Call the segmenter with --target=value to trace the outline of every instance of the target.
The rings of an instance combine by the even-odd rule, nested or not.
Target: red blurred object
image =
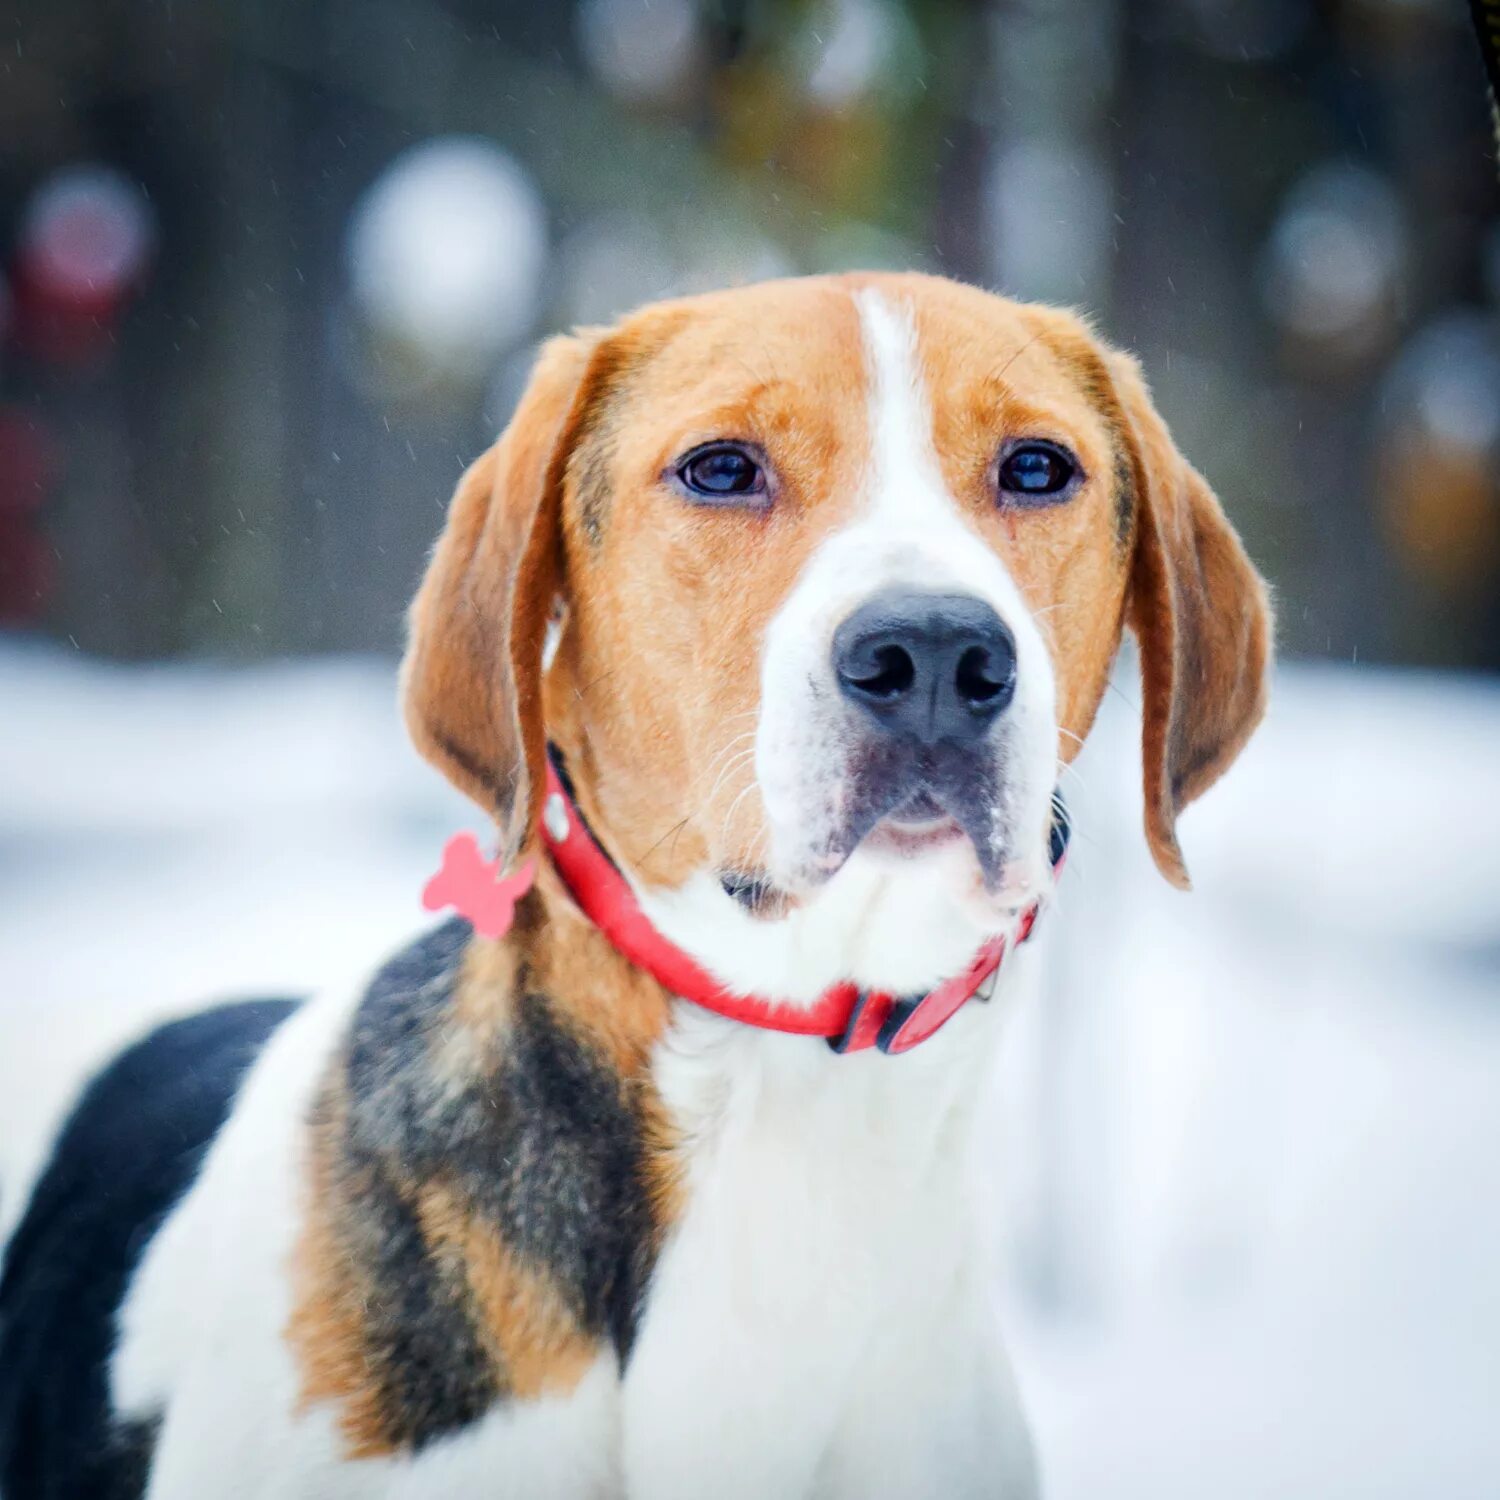
[[[9,626],[33,623],[42,616],[56,582],[56,558],[48,541],[35,527],[16,517],[0,514],[0,624]]]
[[[36,418],[15,408],[0,408],[0,624],[28,623],[42,616],[56,580],[56,556],[40,524],[40,510],[56,485],[61,469],[59,447]]]
[[[26,352],[55,364],[74,366],[96,363],[107,354],[120,313],[143,284],[155,242],[155,226],[147,200],[127,179],[112,169],[100,166],[76,166],[56,173],[36,190],[23,215],[14,273],[14,317],[16,341]]]

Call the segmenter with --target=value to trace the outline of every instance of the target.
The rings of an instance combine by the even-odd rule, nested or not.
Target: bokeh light
[[[369,188],[352,215],[346,246],[352,301],[377,336],[395,343],[436,374],[476,377],[486,371],[500,352],[528,332],[537,315],[547,247],[546,208],[528,173],[508,153],[480,139],[451,137],[432,140],[400,156]]]

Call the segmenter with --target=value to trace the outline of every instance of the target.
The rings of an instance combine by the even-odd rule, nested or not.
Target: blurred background
[[[1282,649],[1294,655],[1500,668],[1500,210],[1479,55],[1459,0],[565,0],[329,0],[297,5],[20,0],[0,26],[0,605],[4,620],[103,657],[234,656],[397,648],[401,610],[456,474],[504,422],[538,338],[670,292],[835,266],[920,266],[1091,312],[1110,336],[1141,354],[1174,432],[1221,491],[1281,596]]]
[[[1128,661],[1069,789],[1079,824],[1046,1004],[1018,1017],[994,1127],[1014,1231],[997,1278],[1054,1497],[1500,1495],[1500,376],[1500,194],[1481,62],[1460,0],[323,0],[319,3],[12,0],[0,27],[0,1001],[33,1015],[36,1045],[0,1084],[43,1089],[140,1017],[245,987],[306,988],[395,945],[423,922],[416,896],[445,835],[473,818],[407,750],[391,701],[402,615],[457,475],[505,423],[540,338],[668,293],[827,267],[919,266],[1082,309],[1141,358],[1179,443],[1215,485],[1278,594],[1282,658],[1272,718],[1237,773],[1184,823],[1198,893],[1184,901],[1151,874],[1139,833],[1136,690]]]

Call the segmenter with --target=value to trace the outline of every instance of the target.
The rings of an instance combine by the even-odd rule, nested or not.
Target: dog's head
[[[419,749],[499,821],[514,857],[533,840],[547,738],[562,748],[584,812],[661,927],[732,984],[791,990],[826,980],[819,967],[885,967],[865,982],[917,985],[962,962],[1043,888],[1056,775],[1087,735],[1126,623],[1140,641],[1147,840],[1165,877],[1187,884],[1174,821],[1231,763],[1263,711],[1270,625],[1265,590],[1208,487],[1174,448],[1132,360],[1102,345],[1078,318],[927,277],[872,275],[787,281],[668,303],[547,345],[508,431],[463,477],[414,610],[405,678],[407,716]],[[932,919],[949,936],[909,959],[911,933],[864,940],[869,960],[827,953],[825,928],[847,934],[882,911]]]

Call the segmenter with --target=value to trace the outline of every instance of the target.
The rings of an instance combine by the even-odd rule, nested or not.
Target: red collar
[[[1006,952],[1007,940],[1003,935],[983,945],[966,971],[922,996],[902,997],[887,992],[865,991],[850,982],[836,983],[805,1007],[731,992],[651,924],[624,877],[594,839],[549,754],[547,770],[547,797],[540,826],[554,865],[577,904],[622,955],[657,979],[669,992],[731,1019],[764,1029],[826,1038],[836,1053],[859,1051],[874,1046],[889,1054],[904,1053],[935,1034],[964,1004],[983,990],[985,1000]],[[1067,819],[1060,809],[1051,840],[1054,878],[1060,873],[1066,855]],[[1040,905],[1035,903],[1022,914],[1015,941],[1026,941],[1036,920]]]

